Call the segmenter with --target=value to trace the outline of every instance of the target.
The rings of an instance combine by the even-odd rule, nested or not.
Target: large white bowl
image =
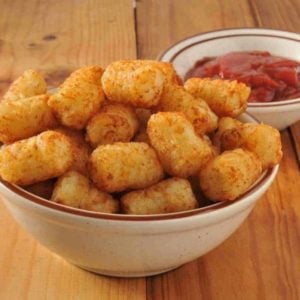
[[[197,258],[219,245],[233,233],[247,217],[257,201],[267,189],[274,179],[278,170],[278,165],[264,173],[248,192],[235,202],[228,203],[217,203],[207,207],[185,212],[160,215],[144,216],[135,216],[117,215],[86,211],[65,206],[45,200],[26,191],[15,185],[0,180],[0,191],[5,204],[11,212],[15,219],[39,242],[68,261],[82,268],[102,274],[114,276],[129,277],[148,276],[168,271]],[[256,122],[253,118],[246,114],[241,117],[243,122]]]
[[[164,61],[171,62],[181,77],[183,78],[189,69],[193,67],[196,61],[206,56],[219,56],[232,51],[251,51],[255,50],[268,51],[273,55],[295,60],[300,62],[300,34],[279,30],[252,28],[238,28],[236,29],[230,29],[213,31],[192,36],[172,45],[159,55],[158,59]],[[261,121],[281,130],[294,123],[300,119],[300,98],[296,99],[266,103],[249,103],[247,111]]]

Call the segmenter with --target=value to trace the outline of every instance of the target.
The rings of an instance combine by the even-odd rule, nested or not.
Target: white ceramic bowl
[[[68,261],[82,268],[105,275],[128,277],[134,277],[152,275],[168,271],[197,258],[219,245],[235,231],[249,214],[256,202],[267,189],[274,179],[278,170],[278,166],[265,172],[243,197],[234,202],[228,203],[216,203],[207,207],[185,212],[160,215],[142,216],[136,216],[116,215],[86,211],[65,206],[45,200],[7,182],[0,180],[0,191],[5,204],[11,212],[15,219],[39,242]],[[245,114],[241,117],[243,122],[256,122],[253,118]]]
[[[231,29],[221,30],[198,34],[174,44],[159,55],[158,59],[163,61],[172,62],[182,79],[189,69],[193,67],[196,61],[206,56],[219,56],[232,51],[252,51],[254,50],[267,51],[274,55],[295,60],[300,62],[300,34],[270,29],[248,28]],[[271,125],[281,130],[294,123],[300,119],[300,98],[296,99],[266,103],[249,103],[247,111],[261,121]]]

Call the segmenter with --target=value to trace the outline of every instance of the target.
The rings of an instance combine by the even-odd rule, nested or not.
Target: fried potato
[[[51,199],[53,201],[65,205],[87,210],[108,213],[115,213],[119,211],[119,202],[110,195],[95,188],[89,180],[88,178],[79,173],[75,171],[69,171],[60,177],[57,182],[54,189]]]
[[[268,125],[264,124],[242,123],[233,119],[226,118],[226,120],[222,120],[219,130],[216,134],[218,136],[213,140],[217,140],[220,144],[222,150],[229,150],[241,147],[255,153],[260,160],[261,161],[263,170],[273,166],[279,163],[282,157],[282,148],[280,134],[278,130]],[[230,122],[232,126],[228,126]]]
[[[19,99],[18,101],[4,101],[0,102],[0,141],[4,143],[11,143],[21,139],[28,138],[41,132],[52,128],[58,124],[50,108],[47,104],[48,98],[47,94],[28,98]]]
[[[247,106],[247,101],[251,91],[252,90],[243,83],[239,83],[236,81],[232,81],[215,79],[204,78],[206,79],[196,78],[191,78],[185,82],[184,86],[186,90],[190,93],[196,98],[200,98],[204,100],[214,112],[217,116],[222,117],[228,116],[231,117],[235,117],[239,115],[246,110]]]
[[[31,97],[39,95],[46,94],[47,90],[47,85],[43,77],[39,72],[35,70],[30,69],[25,71],[22,75],[14,81],[8,90],[3,97],[3,100],[17,100],[19,99]]]
[[[238,148],[240,145],[238,141],[240,141],[240,135],[237,129],[240,128],[241,124],[242,124],[239,120],[231,118],[232,117],[223,117],[219,119],[218,125],[218,129],[214,134],[212,139],[214,146],[221,150],[222,147],[224,151],[224,146],[226,142],[227,135],[230,141],[231,140],[235,140],[235,146],[231,148],[232,147],[226,148],[225,146],[225,149],[229,150],[230,149]]]
[[[198,207],[197,201],[192,191],[190,183],[186,179],[172,178],[160,182],[146,189],[130,192],[121,197],[121,203],[122,209],[125,214],[134,214],[138,215],[157,214],[169,213],[190,210]]]
[[[188,120],[193,124],[195,131],[198,135],[202,135],[209,132],[214,131],[217,127],[218,117],[214,114],[206,103],[206,102],[200,99],[196,99],[190,94],[181,86],[177,85],[169,85],[164,88],[157,110],[166,112],[168,111],[173,112],[175,111],[184,113]]]
[[[206,139],[197,136],[192,125],[185,117],[182,113],[174,112],[159,112],[159,113],[152,115],[148,123],[147,131],[151,144],[156,151],[165,171],[170,175],[185,178],[197,174],[200,170],[213,156],[213,152]]]
[[[123,143],[119,142],[111,145],[102,145],[97,147],[93,152],[90,159],[90,174],[93,181],[99,189],[108,192],[118,192],[130,189],[138,189],[147,187],[161,180],[163,176],[163,170],[159,162],[155,152],[150,146],[144,143],[135,143],[137,142]]]
[[[165,77],[158,67],[153,64],[150,64],[142,61],[134,60],[122,60],[111,63],[104,72],[101,80],[104,92],[109,101],[113,102],[117,102],[130,105],[135,107],[148,108],[152,107],[158,104],[164,85]]]
[[[36,136],[7,145],[2,146],[0,149],[0,174],[3,179],[9,182],[23,186],[29,185],[55,177],[59,176],[66,172],[71,165],[73,160],[73,149],[69,139],[62,134],[54,131],[46,131]]]
[[[88,164],[90,155],[92,151],[91,147],[89,145],[85,140],[83,132],[77,130],[73,130],[69,128],[65,127],[59,127],[54,130],[63,134],[69,138],[71,143],[72,143],[74,154],[73,161],[71,167],[68,169],[79,172],[84,175],[88,176]]]
[[[86,138],[89,143],[95,148],[99,145],[110,144],[117,142],[129,142],[134,136],[139,126],[137,118],[132,108],[121,104],[112,104],[103,107],[99,113],[92,117],[87,126],[86,131]]]
[[[163,74],[165,78],[165,85],[171,84],[174,85],[182,85],[182,81],[171,63],[159,61],[151,60],[141,60],[139,61],[143,64],[153,65],[156,67],[160,69],[160,70]]]
[[[54,179],[51,179],[44,181],[33,184],[26,187],[26,190],[31,193],[36,195],[42,198],[50,200],[49,199],[51,198],[54,188],[55,181]]]
[[[48,102],[49,106],[53,109],[57,117],[63,125],[75,129],[83,129],[91,117],[97,113],[101,105],[104,101],[105,97],[101,87],[101,76],[103,72],[102,67],[94,66],[80,68],[72,73],[59,88],[57,93],[51,96]]]
[[[248,190],[253,183],[258,179],[262,171],[262,166],[260,161],[255,154],[249,151],[241,149],[234,149],[236,150],[226,151],[212,160],[200,171],[199,180],[200,187],[207,198],[214,201],[232,201],[236,199]]]

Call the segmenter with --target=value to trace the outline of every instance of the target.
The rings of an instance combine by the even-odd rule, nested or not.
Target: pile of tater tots
[[[18,185],[39,196],[61,204],[81,209],[107,213],[140,214],[159,214],[191,210],[203,205],[201,201],[234,201],[247,191],[266,169],[278,164],[282,156],[280,134],[276,129],[264,124],[242,123],[235,118],[246,110],[250,90],[245,84],[234,81],[217,80],[205,78],[191,78],[183,84],[170,63],[147,60],[123,60],[111,63],[106,69],[96,66],[83,67],[72,73],[55,92],[49,93],[46,83],[41,74],[34,70],[28,70],[11,85],[0,103],[0,140],[3,144],[0,149],[0,174],[3,180]]]

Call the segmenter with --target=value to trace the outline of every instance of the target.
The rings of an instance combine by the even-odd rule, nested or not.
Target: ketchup
[[[251,87],[251,93],[248,102],[266,102],[284,100],[300,97],[300,62],[295,61],[279,57],[273,56],[268,52],[256,51],[252,52],[233,52],[217,57],[206,57],[196,62],[193,68],[187,72],[185,79],[193,77],[205,77],[218,78],[232,80],[236,80],[244,83]]]

